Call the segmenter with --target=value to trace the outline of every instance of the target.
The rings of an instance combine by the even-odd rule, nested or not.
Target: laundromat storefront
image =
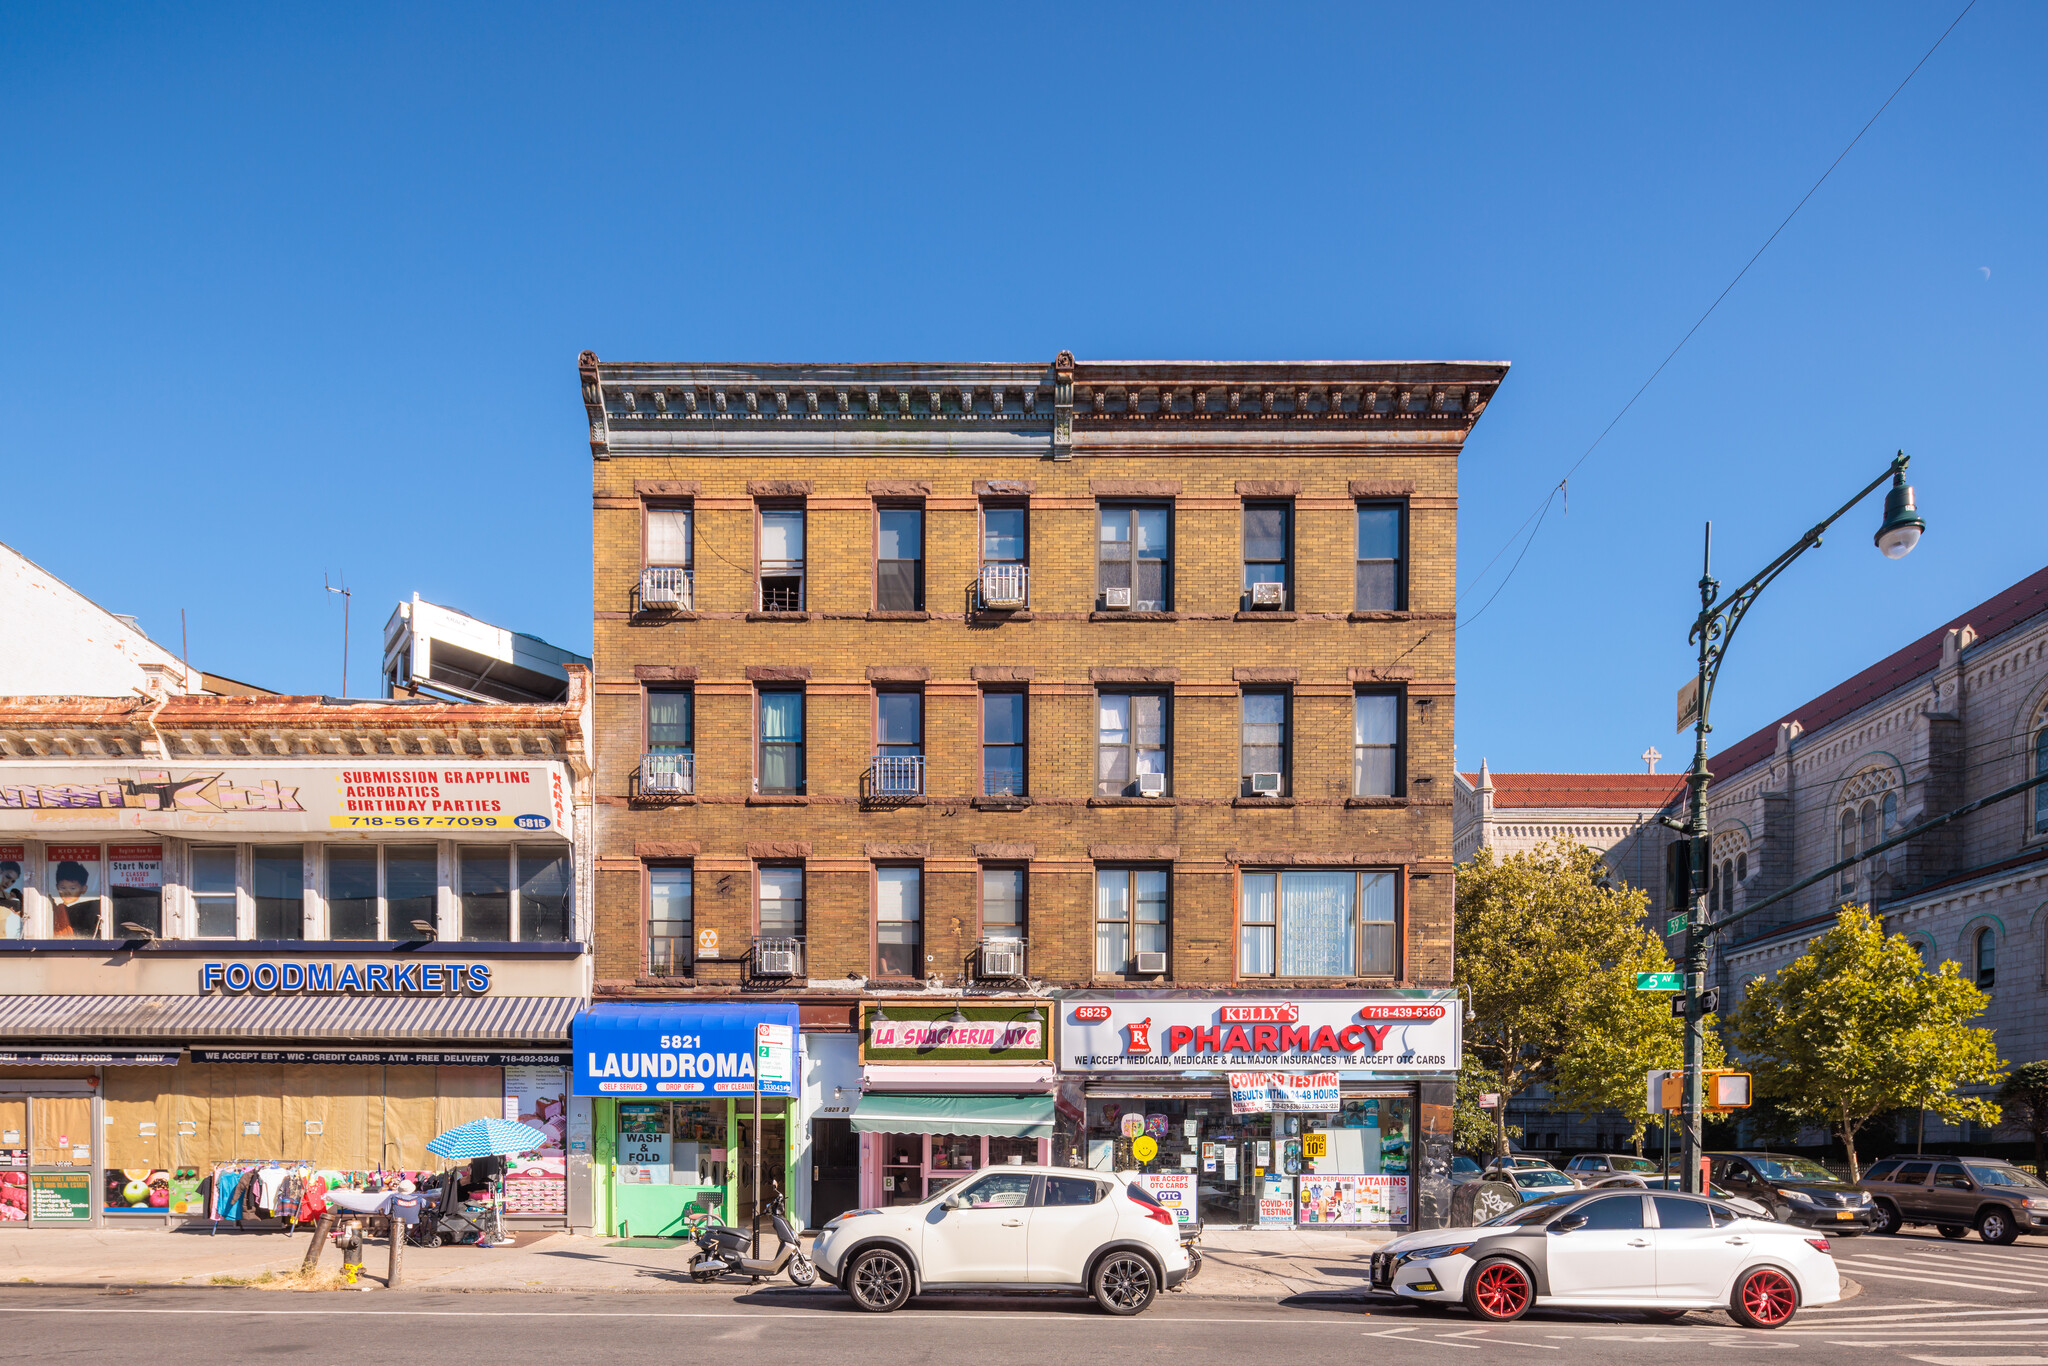
[[[1064,1081],[1081,1083],[1085,1105],[1080,1164],[1097,1170],[1136,1170],[1181,1222],[1223,1226],[1310,1226],[1420,1228],[1442,1226],[1448,1213],[1451,1117],[1461,1040],[1461,1001],[1449,992],[1202,994],[1071,992],[1059,998],[1059,1067]]]
[[[680,1236],[686,1215],[699,1209],[733,1226],[750,1225],[759,1196],[753,1186],[755,1143],[761,1144],[761,1188],[795,1189],[797,1079],[762,1083],[758,1134],[754,1104],[756,1026],[781,1025],[796,1039],[798,1008],[792,1003],[746,1003],[679,1006],[599,1004],[578,1015],[572,1024],[575,1096],[591,1098],[593,1225],[615,1236]]]

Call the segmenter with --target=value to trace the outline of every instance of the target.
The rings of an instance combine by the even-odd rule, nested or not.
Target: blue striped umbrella
[[[508,1155],[528,1152],[542,1147],[548,1140],[548,1134],[527,1124],[495,1118],[483,1118],[458,1126],[439,1135],[427,1145],[431,1152],[450,1159],[468,1159],[488,1155]]]

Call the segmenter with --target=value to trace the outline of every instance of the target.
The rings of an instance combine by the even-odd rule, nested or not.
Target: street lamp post
[[[1820,544],[1824,532],[1890,477],[1893,485],[1886,496],[1885,519],[1873,541],[1886,558],[1899,559],[1912,550],[1925,528],[1914,506],[1913,489],[1904,482],[1909,458],[1900,451],[1885,471],[1742,586],[1724,597],[1718,597],[1719,583],[1711,574],[1711,523],[1707,525],[1699,590],[1702,606],[1688,639],[1699,649],[1692,705],[1696,743],[1693,764],[1688,776],[1689,812],[1680,828],[1686,837],[1689,868],[1684,975],[1684,1090],[1681,1112],[1684,1190],[1698,1195],[1705,1192],[1700,1163],[1702,1145],[1703,993],[1708,941],[1714,927],[1708,921],[1707,882],[1710,863],[1707,791],[1712,776],[1707,769],[1707,740],[1712,692],[1727,647],[1737,627],[1762,591],[1799,555]]]

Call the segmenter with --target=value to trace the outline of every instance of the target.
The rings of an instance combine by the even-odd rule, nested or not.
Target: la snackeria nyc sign
[[[1202,1067],[1225,1071],[1335,1068],[1425,1072],[1455,1071],[1461,1054],[1460,1011],[1456,997],[1413,996],[1233,1001],[1219,998],[1071,999],[1063,1001],[1058,1053],[1062,1071],[1179,1072]]]

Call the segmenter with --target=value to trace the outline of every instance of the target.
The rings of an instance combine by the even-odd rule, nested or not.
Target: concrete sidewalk
[[[279,1289],[302,1289],[296,1279],[311,1233],[36,1229],[0,1230],[0,1284],[92,1288],[202,1288],[284,1282]],[[618,1246],[621,1240],[529,1231],[512,1246],[481,1250],[467,1246],[404,1250],[404,1290],[495,1292],[731,1293],[752,1288],[741,1278],[699,1287],[686,1276],[684,1246]],[[1203,1297],[1247,1297],[1270,1301],[1300,1294],[1363,1291],[1370,1251],[1391,1236],[1288,1230],[1206,1232],[1201,1240],[1204,1268],[1186,1293]],[[379,1240],[364,1248],[364,1286],[382,1292],[389,1248]],[[320,1256],[321,1289],[340,1271],[341,1253],[329,1243]]]

